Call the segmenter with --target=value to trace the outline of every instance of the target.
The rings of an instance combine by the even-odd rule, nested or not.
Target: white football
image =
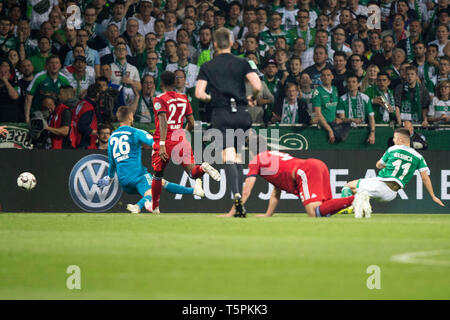
[[[22,172],[17,179],[17,183],[18,187],[24,190],[29,191],[33,189],[36,185],[37,182],[35,177],[32,173],[26,172]]]

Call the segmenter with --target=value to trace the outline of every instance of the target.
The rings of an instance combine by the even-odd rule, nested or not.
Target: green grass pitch
[[[272,218],[257,218],[251,215],[246,219],[229,219],[210,214],[163,214],[159,215],[101,214],[0,214],[0,299],[450,299],[450,215],[374,214],[371,219],[358,220],[351,216],[338,216],[320,219],[307,218],[304,214],[278,215]],[[68,277],[67,268],[71,265],[79,265],[81,273],[81,290],[68,290],[66,284]],[[368,290],[367,279],[375,274],[366,272],[370,265],[378,265],[381,289]],[[400,263],[391,258],[402,254]]]

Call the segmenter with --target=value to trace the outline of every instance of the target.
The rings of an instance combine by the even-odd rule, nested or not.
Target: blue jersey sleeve
[[[116,170],[116,164],[112,155],[111,145],[108,142],[108,154],[109,164],[108,175],[111,179],[115,176]]]
[[[136,132],[135,139],[136,137],[136,143],[139,142],[144,143],[152,147],[154,141],[153,136],[149,133],[145,131],[137,129]]]

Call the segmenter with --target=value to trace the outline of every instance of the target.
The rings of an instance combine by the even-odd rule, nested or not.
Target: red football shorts
[[[307,159],[302,166],[297,169],[295,173],[296,183],[303,205],[306,205],[312,202],[322,202],[331,199],[332,197],[329,172],[328,167],[322,161],[315,159]]]
[[[169,157],[168,161],[163,161],[160,157],[159,153],[160,149],[159,141],[155,141],[153,145],[152,160],[152,165],[154,172],[163,171],[168,162],[171,159],[174,164],[180,164],[184,166],[195,163],[190,143],[185,138],[181,138],[179,142],[166,141],[166,152]]]

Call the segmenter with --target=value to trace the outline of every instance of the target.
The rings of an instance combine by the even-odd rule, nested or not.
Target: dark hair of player
[[[175,75],[173,72],[167,71],[163,71],[165,72],[161,73],[160,78],[161,84],[162,84],[166,87],[173,87],[175,84]]]

